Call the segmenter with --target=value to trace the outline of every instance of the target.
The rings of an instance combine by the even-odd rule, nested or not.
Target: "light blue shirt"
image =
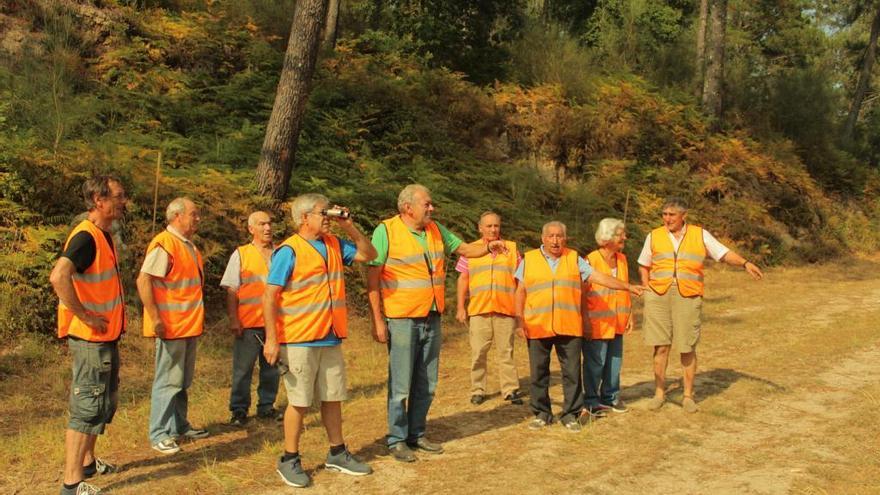
[[[295,266],[296,254],[290,246],[283,245],[275,250],[272,257],[269,274],[267,280],[267,284],[279,286],[285,286]],[[329,332],[325,338],[309,342],[292,343],[287,345],[306,347],[331,346],[337,345],[342,342],[333,332]],[[342,255],[343,265],[348,266],[353,264],[357,251],[356,245],[350,241],[339,239]],[[308,240],[309,244],[315,248],[326,262],[327,258],[327,246],[321,238],[314,240]]]
[[[580,256],[577,256],[578,267],[582,281],[586,281],[593,272],[592,268],[587,260]],[[540,248],[542,254],[543,254],[549,265],[551,270],[554,274],[562,257],[554,258],[548,255],[544,250],[543,244]],[[524,259],[519,262],[514,277],[521,282],[524,280]]]

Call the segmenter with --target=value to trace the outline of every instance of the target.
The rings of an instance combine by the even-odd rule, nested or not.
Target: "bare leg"
[[[303,419],[305,415],[308,411],[308,407],[298,407],[290,405],[286,408],[283,425],[284,433],[284,448],[286,452],[298,452],[300,438],[302,433]]]
[[[82,465],[84,458],[90,444],[93,448],[96,436],[83,433],[69,429],[65,433],[65,466],[63,479],[63,483],[68,484],[74,484],[83,480]]]
[[[696,350],[689,353],[681,353],[681,361],[683,372],[684,393],[684,397],[688,397],[693,398],[694,394],[694,386],[695,374],[697,366],[697,361]]]
[[[321,411],[322,421],[325,427],[330,445],[335,446],[340,445],[344,443],[342,432],[342,422],[341,401],[324,401],[321,406]]]
[[[666,371],[670,346],[668,345],[654,347],[653,363],[655,382],[655,397],[661,399],[665,398],[666,376]]]
[[[95,459],[95,455],[94,451],[97,438],[97,435],[88,435],[89,438],[84,456],[82,462],[83,466],[90,465]]]

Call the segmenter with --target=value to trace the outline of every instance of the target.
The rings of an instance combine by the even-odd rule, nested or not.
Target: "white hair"
[[[186,210],[186,206],[187,202],[193,203],[189,198],[185,197],[177,197],[170,202],[167,207],[166,212],[166,219],[169,223],[173,221],[178,215],[182,215]]]
[[[542,228],[542,236],[547,235],[547,231],[552,227],[560,227],[562,231],[563,235],[567,237],[567,229],[565,224],[556,220],[545,223]]]
[[[399,194],[397,204],[399,213],[404,213],[405,205],[412,204],[415,193],[420,192],[426,195],[430,195],[429,189],[420,184],[411,184],[404,187],[403,189]]]
[[[271,216],[266,212],[261,210],[253,212],[249,215],[248,220],[248,225],[251,226],[256,226],[257,224],[257,219],[260,214],[264,214],[270,217],[270,221],[271,220]]]
[[[294,227],[298,230],[302,225],[302,216],[308,213],[312,212],[316,205],[322,203],[329,204],[329,201],[327,197],[321,194],[315,193],[307,193],[299,196],[294,199],[291,205],[291,211]]]
[[[595,238],[599,247],[603,246],[611,241],[619,231],[625,230],[625,225],[622,220],[614,218],[603,218],[598,225],[595,234]]]

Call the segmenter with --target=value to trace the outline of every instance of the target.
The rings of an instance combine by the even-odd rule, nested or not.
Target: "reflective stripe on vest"
[[[591,329],[591,338],[596,339],[612,339],[617,334],[623,334],[629,321],[631,310],[631,300],[629,292],[625,290],[616,290],[588,283],[587,288],[587,307]],[[597,272],[612,276],[612,270],[598,249],[586,256],[589,263]],[[625,255],[615,252],[617,274],[616,278],[625,283],[629,282],[628,265]]]
[[[427,238],[428,253],[414,237],[411,231],[398,215],[383,222],[388,236],[388,258],[382,267],[380,284],[385,316],[391,318],[413,318],[427,316],[435,302],[439,312],[443,312],[445,305],[445,255],[443,241],[438,227],[432,222],[425,227]]]
[[[566,248],[562,253],[554,274],[540,249],[531,250],[525,254],[523,259],[524,267],[523,281],[526,293],[524,312],[524,330],[527,338],[532,339],[550,338],[557,335],[582,336],[583,332],[582,326],[581,305],[582,284],[578,263],[578,256],[576,252]]]
[[[703,265],[706,255],[706,250],[703,238],[703,231],[701,227],[688,225],[684,236],[676,253],[673,244],[665,227],[656,228],[651,233],[652,264],[650,268],[649,285],[657,294],[665,294],[675,279],[677,283],[679,292],[683,297],[703,296]]]
[[[93,238],[96,248],[95,258],[91,265],[82,273],[73,273],[72,282],[76,296],[86,310],[102,315],[108,322],[105,334],[98,333],[75,316],[63,303],[59,302],[57,313],[58,317],[57,333],[59,338],[70,336],[93,342],[110,342],[118,339],[125,325],[125,318],[123,288],[118,272],[116,247],[109,244],[102,230],[86,218],[72,230],[65,243],[65,251],[74,236],[80,232],[86,232]]]
[[[165,340],[193,337],[202,335],[204,323],[203,286],[203,262],[200,252],[193,246],[183,241],[169,231],[165,230],[154,237],[148,246],[147,253],[158,247],[165,250],[169,257],[170,270],[164,278],[152,278],[152,290],[160,318],[165,329]],[[154,323],[145,310],[143,318],[143,334],[147,337],[154,337]]]
[[[296,233],[281,244],[294,250],[295,264],[285,287],[279,294],[279,303],[276,324],[276,331],[279,343],[300,343],[324,339],[332,330],[338,338],[347,338],[347,315],[345,287],[343,273],[344,266],[339,239],[332,235],[325,235],[323,240],[327,249],[327,261],[309,242]]]
[[[249,243],[238,248],[241,263],[240,274],[240,285],[238,291],[238,318],[243,328],[260,328],[265,326],[262,305],[262,296],[264,292],[269,271],[269,267],[266,260],[263,256],[261,249],[253,244]]]
[[[479,258],[468,258],[468,271],[469,293],[468,313],[470,316],[491,313],[497,313],[511,316],[515,316],[514,295],[516,284],[514,276],[517,260],[516,244],[511,241],[504,241],[507,248],[507,254],[501,253],[494,256],[486,255]]]

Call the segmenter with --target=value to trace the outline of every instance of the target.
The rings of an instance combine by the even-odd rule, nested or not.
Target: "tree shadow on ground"
[[[762,384],[777,392],[784,392],[788,390],[784,387],[764,378],[752,375],[727,368],[717,368],[696,373],[695,388],[698,394],[698,398],[703,399],[722,393],[739,380],[746,380]],[[624,388],[621,392],[621,398],[626,402],[634,402],[638,400],[653,397],[654,393],[654,380],[649,381],[643,381]],[[667,384],[666,390],[667,394],[667,400],[671,399],[680,401],[683,385],[680,379]]]

